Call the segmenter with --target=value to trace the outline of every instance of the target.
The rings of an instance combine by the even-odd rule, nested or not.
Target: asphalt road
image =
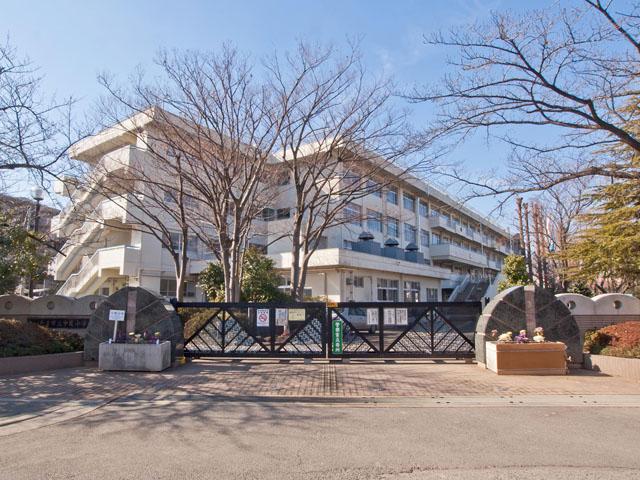
[[[640,479],[640,408],[636,406],[579,406],[578,399],[567,407],[549,400],[548,405],[490,406],[474,400],[438,402],[425,399],[392,399],[368,404],[361,400],[346,402],[299,402],[288,400],[235,401],[203,396],[154,398],[127,397],[67,421],[0,437],[0,479],[8,479],[250,479],[535,479]]]

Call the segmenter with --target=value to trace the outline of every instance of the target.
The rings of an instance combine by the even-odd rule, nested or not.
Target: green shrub
[[[609,344],[612,337],[600,331],[590,330],[585,333],[584,351],[594,354],[600,354],[603,348]]]
[[[26,322],[10,319],[0,319],[0,357],[23,356],[82,351],[84,347],[84,341],[82,337],[76,334],[63,332],[58,332],[30,322]]]

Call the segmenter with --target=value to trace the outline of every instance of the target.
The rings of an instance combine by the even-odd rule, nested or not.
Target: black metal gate
[[[366,302],[347,302],[334,304],[316,303],[235,303],[179,302],[172,301],[173,305],[185,324],[185,356],[190,357],[388,357],[449,357],[460,358],[473,356],[475,326],[482,307],[481,302],[422,302],[416,303]]]
[[[220,303],[198,302],[172,302],[185,324],[185,342],[184,353],[186,357],[248,356],[323,357],[327,355],[326,307],[325,303],[294,303],[283,305],[276,305],[269,303]]]
[[[351,357],[449,357],[460,358],[474,356],[474,338],[475,326],[482,307],[481,302],[425,302],[411,303],[347,302],[328,306],[329,317],[332,322],[339,321],[343,324],[341,329],[332,328],[333,340],[338,332],[342,330],[342,342],[338,342],[339,351],[332,350],[331,355]]]

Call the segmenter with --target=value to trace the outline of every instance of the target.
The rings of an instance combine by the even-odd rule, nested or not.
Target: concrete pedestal
[[[105,342],[99,344],[99,369],[104,370],[135,371],[147,371],[156,372],[161,371],[169,367],[171,363],[171,342],[167,341],[158,344],[109,343]]]
[[[520,344],[516,343],[501,343],[495,342],[486,342],[486,368],[500,375],[510,374],[517,375],[563,375],[568,374],[566,358],[566,346],[563,342],[533,343]]]

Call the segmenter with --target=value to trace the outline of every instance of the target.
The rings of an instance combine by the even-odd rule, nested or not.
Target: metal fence
[[[185,356],[190,357],[422,357],[465,357],[473,355],[475,326],[481,310],[481,302],[430,302],[408,303],[387,302],[301,303],[235,303],[175,302],[173,304],[185,324]]]

